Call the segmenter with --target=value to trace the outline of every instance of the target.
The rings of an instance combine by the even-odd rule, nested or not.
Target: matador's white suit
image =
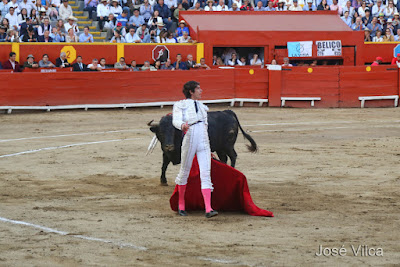
[[[213,189],[210,176],[211,166],[211,154],[208,133],[208,126],[207,115],[208,107],[200,102],[190,99],[185,99],[174,104],[173,111],[173,124],[177,129],[181,130],[182,124],[188,123],[190,127],[183,139],[181,155],[181,169],[175,181],[177,185],[186,185],[191,168],[194,156],[197,155],[197,159],[199,164],[201,184],[201,189]]]

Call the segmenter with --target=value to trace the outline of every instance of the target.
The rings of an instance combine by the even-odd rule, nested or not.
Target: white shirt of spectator
[[[216,8],[216,11],[229,11],[229,10],[228,6],[224,5],[223,7],[220,5],[219,4]]]
[[[17,3],[13,3],[11,0],[8,4],[8,9],[11,7],[15,8],[14,9],[14,14],[16,14],[20,13],[19,6],[20,5],[16,2]],[[4,18],[4,14],[2,14],[3,16]]]
[[[216,11],[216,7],[214,6],[213,5],[211,9],[209,6],[207,6],[203,9],[206,11]]]
[[[250,65],[262,65],[262,61],[258,58],[256,62],[254,64],[254,59],[251,59],[250,61]]]
[[[177,38],[178,39],[178,43],[188,43],[191,39],[190,35],[189,37],[188,35],[186,40],[183,35]]]
[[[115,17],[118,17],[119,14],[122,14],[122,10],[123,11],[121,6],[119,5],[116,6],[118,7],[110,6],[109,9],[109,13],[113,13]],[[105,6],[102,4],[101,4],[101,5]]]
[[[372,42],[383,42],[383,37],[382,36],[378,38],[376,35],[375,38],[374,36]]]
[[[246,64],[246,62],[243,62],[239,60],[238,62],[237,62],[239,66],[245,66]]]
[[[165,42],[168,43],[177,43],[176,39],[172,38],[166,38]]]
[[[291,11],[303,11],[303,10],[299,4],[298,4],[296,8],[294,5],[291,5],[288,10]]]
[[[68,30],[73,27],[74,28],[74,32],[76,33],[79,33],[79,29],[77,25],[76,24],[70,25],[69,23],[65,23],[64,26],[65,31],[68,33]]]
[[[231,4],[236,3],[239,9],[241,9],[239,8],[243,5],[242,0],[235,0],[231,2],[233,3]]]
[[[125,36],[126,43],[135,43],[136,41],[140,41],[141,43],[141,40],[139,36],[135,33],[134,32],[133,37],[129,31]]]
[[[365,17],[365,11],[361,6],[360,8],[359,6],[358,11],[359,16],[364,17]]]
[[[388,6],[384,8],[384,13],[385,17],[393,17],[394,13],[398,12],[397,8],[394,6],[391,8]]]
[[[303,0],[298,0],[298,6],[300,6],[300,7],[305,5],[305,1]],[[286,7],[287,6],[293,6],[293,0],[291,0],[287,1]],[[290,10],[289,7],[288,9]],[[301,9],[302,11],[302,8]]]
[[[149,0],[149,4],[152,6],[155,6],[157,2],[157,0]]]
[[[69,4],[66,8],[64,5],[60,5],[59,10],[59,16],[61,20],[62,18],[65,22],[67,18],[73,15],[73,12],[71,7]]]
[[[60,7],[61,3],[61,1],[59,0],[51,0],[51,5],[55,5],[58,9]]]
[[[97,9],[97,17],[108,17],[109,13],[110,13],[109,8],[109,6],[107,5],[105,5],[101,3],[102,4],[98,4]]]
[[[374,16],[378,17],[380,13],[384,13],[385,9],[385,7],[382,3],[380,7],[376,6],[378,5],[376,4],[372,7],[371,14],[374,18]]]
[[[10,29],[11,27],[14,29],[16,28],[12,26],[16,26],[18,30],[19,25],[18,21],[18,17],[16,13],[16,12],[15,10],[13,15],[12,15],[9,13],[8,12],[5,16],[9,21]]]
[[[173,7],[177,8],[177,0],[165,0],[164,2],[168,7],[169,8]]]
[[[27,9],[27,13],[29,17],[29,13],[30,14],[32,9],[36,9],[36,8],[31,1],[32,0],[27,0],[26,4],[24,1],[22,1],[20,2],[18,7],[20,11],[21,10],[24,8]]]

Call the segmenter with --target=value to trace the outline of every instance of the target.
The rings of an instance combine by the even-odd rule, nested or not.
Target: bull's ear
[[[157,133],[159,129],[159,127],[157,126],[151,126],[150,129],[150,131],[154,132],[152,133]]]

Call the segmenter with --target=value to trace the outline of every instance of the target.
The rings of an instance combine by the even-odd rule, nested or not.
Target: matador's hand
[[[189,127],[188,123],[183,123],[185,124],[182,124],[181,128],[184,133],[186,133],[188,130],[190,126]]]

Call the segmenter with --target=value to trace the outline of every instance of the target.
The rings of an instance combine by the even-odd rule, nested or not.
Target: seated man
[[[182,70],[188,70],[187,66],[183,61],[182,63],[182,58],[181,54],[177,54],[176,58],[176,62],[174,62],[172,66],[177,70],[179,69]]]
[[[87,70],[87,65],[82,62],[82,58],[81,56],[77,56],[76,61],[77,62],[72,65],[73,69],[73,71],[87,71],[88,69]]]
[[[143,71],[147,70],[154,71],[157,69],[153,66],[149,64],[151,63],[149,61],[145,61],[144,64],[141,69]]]
[[[115,30],[114,33],[114,35],[110,41],[112,43],[126,43],[126,42],[125,38],[121,35],[121,31],[117,30]]]
[[[131,63],[131,67],[130,68],[134,71],[140,71],[140,68],[138,67],[137,66],[136,60],[132,60]]]
[[[21,68],[18,62],[17,60],[16,62],[16,53],[14,52],[10,52],[9,55],[9,60],[5,61],[3,65],[3,69],[11,69],[15,72],[21,72]]]
[[[87,69],[90,71],[101,71],[103,69],[102,66],[101,67],[99,63],[98,65],[98,60],[95,58],[93,59],[91,64],[87,65]]]
[[[43,35],[38,37],[38,42],[53,42],[53,40],[50,36],[50,34],[49,30],[45,30]]]
[[[61,52],[60,55],[60,57],[56,59],[56,67],[64,68],[65,67],[70,67],[70,64],[67,59],[66,54],[65,52]]]
[[[125,62],[125,58],[123,57],[121,57],[118,63],[117,61],[114,65],[114,67],[115,69],[126,70],[128,67]]]
[[[193,41],[189,35],[188,32],[184,31],[182,36],[181,36],[177,38],[179,44],[180,43],[192,43]]]
[[[142,43],[150,43],[150,36],[149,31],[146,24],[144,24],[139,28],[137,29],[136,33],[141,40]]]
[[[106,63],[106,59],[105,58],[101,58],[100,60],[100,64],[99,64],[102,69],[106,69],[107,68]]]
[[[168,60],[161,66],[161,70],[174,70],[176,69],[172,66],[171,61],[170,59],[166,59]]]
[[[93,38],[92,34],[89,33],[89,26],[85,26],[84,28],[84,32],[81,34],[80,34],[79,38],[79,42],[89,43],[93,43]]]
[[[200,69],[208,69],[206,70],[212,69],[207,65],[205,64],[205,60],[206,59],[202,58],[200,59],[200,63],[197,64],[197,68]]]
[[[125,39],[127,43],[141,43],[142,41],[140,37],[135,33],[135,29],[136,28],[132,27],[128,30],[130,31],[125,35]]]
[[[51,61],[50,63],[49,58],[47,54],[44,54],[42,58],[43,59],[39,61],[39,67],[42,68],[54,68],[55,66]]]
[[[126,27],[128,23],[128,12],[127,10],[123,10],[122,14],[120,14],[117,18],[117,24],[120,23],[124,27]]]
[[[26,68],[31,68],[35,69],[40,67],[39,66],[38,63],[34,61],[34,57],[31,53],[29,56],[28,54],[27,60],[24,64],[23,67]]]
[[[142,25],[146,23],[145,22],[144,17],[139,15],[139,9],[134,9],[133,16],[130,17],[128,24],[130,27],[134,27],[135,29],[135,30]]]
[[[190,54],[188,54],[187,57],[187,61],[184,63],[186,63],[187,69],[197,68],[197,65],[195,61],[193,61],[193,56]]]
[[[286,57],[283,59],[284,63],[283,62],[282,66],[287,67],[293,67],[293,66],[291,63],[290,65],[289,58]]]

